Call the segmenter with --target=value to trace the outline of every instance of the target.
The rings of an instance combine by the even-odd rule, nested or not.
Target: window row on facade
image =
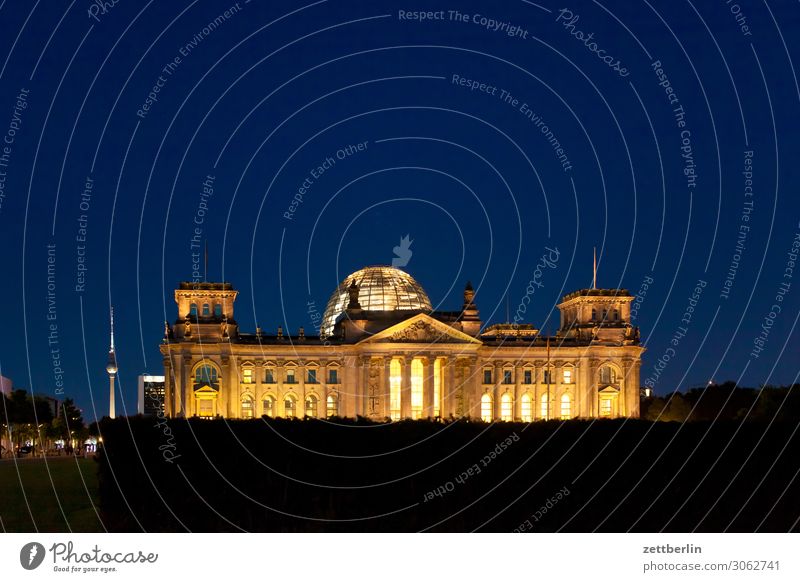
[[[215,364],[205,363],[195,368],[194,379],[195,387],[209,385],[218,389],[219,377],[219,371]],[[283,369],[283,376],[280,378],[284,384],[300,384],[301,372],[300,367],[288,366]],[[240,384],[255,384],[257,380],[257,368],[250,366],[245,366],[241,368]],[[321,379],[319,367],[306,367],[303,379],[305,384],[319,384]],[[262,371],[261,382],[265,384],[277,384],[279,379],[279,368],[267,368]],[[338,367],[327,368],[327,373],[324,379],[326,383],[335,385],[340,383],[340,373]]]
[[[571,365],[561,366],[560,372],[553,366],[542,368],[537,375],[537,369],[527,367],[521,370],[521,384],[533,384],[539,382],[543,384],[553,384],[557,383],[572,384],[576,381],[575,367]],[[514,367],[505,367],[500,370],[500,377],[496,378],[495,368],[487,365],[483,370],[482,380],[484,385],[494,385],[497,379],[501,384],[510,385],[516,382]],[[600,383],[609,384],[615,384],[619,381],[617,371],[612,367],[607,365],[601,367],[598,372],[598,379]]]

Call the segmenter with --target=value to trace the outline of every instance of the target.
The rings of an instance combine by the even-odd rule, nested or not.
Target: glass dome
[[[352,273],[341,282],[330,298],[323,316],[320,331],[322,338],[332,334],[336,319],[345,309],[349,301],[348,289],[354,281],[359,287],[359,302],[362,309],[369,311],[418,310],[432,310],[432,305],[424,290],[411,275],[397,268],[386,266],[370,266]]]

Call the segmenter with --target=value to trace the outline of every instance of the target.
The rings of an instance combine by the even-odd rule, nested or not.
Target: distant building
[[[143,375],[138,375],[138,413],[149,416],[153,416],[164,413],[165,385],[165,380],[164,376]]]
[[[13,391],[13,381],[9,378],[0,375],[0,393],[8,395]]]

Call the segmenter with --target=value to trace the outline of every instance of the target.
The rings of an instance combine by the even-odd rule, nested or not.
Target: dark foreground
[[[797,530],[800,514],[799,449],[793,423],[730,422],[654,423],[643,421],[580,421],[519,424],[404,422],[385,424],[291,420],[211,421],[176,420],[159,426],[154,419],[134,418],[105,422],[101,427],[106,446],[97,459],[102,522],[110,531],[515,531],[665,531],[740,532]]]
[[[55,457],[44,459],[7,459],[0,461],[0,532],[70,532],[104,531],[98,515],[97,498],[97,464],[92,458]]]

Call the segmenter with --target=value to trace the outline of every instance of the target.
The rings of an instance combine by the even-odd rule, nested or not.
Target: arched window
[[[195,375],[195,389],[199,388],[206,385],[216,389],[218,388],[218,373],[216,368],[209,364],[205,364],[196,368]]]
[[[521,417],[523,422],[532,422],[532,402],[530,394],[524,393],[521,398]]]
[[[305,416],[312,418],[317,418],[317,407],[318,401],[317,397],[313,395],[308,395],[305,400]]]
[[[296,416],[296,399],[290,395],[285,398],[284,405],[285,413],[285,417],[292,418]]]
[[[210,314],[210,307],[208,303],[204,303],[203,306],[203,313],[202,313],[204,317],[208,317]]]
[[[610,366],[603,366],[600,370],[600,382],[606,384],[617,384],[617,378],[616,371]]]
[[[413,419],[418,419],[422,417],[423,401],[423,365],[420,359],[416,358],[412,360],[411,369],[411,415]]]
[[[241,403],[241,418],[253,418],[254,414],[253,398],[248,395],[243,395]]]
[[[214,305],[214,316],[217,318],[221,318],[223,314],[222,311],[222,305],[218,303]]]
[[[501,405],[500,416],[502,421],[509,422],[513,420],[513,403],[511,395],[508,393],[504,393],[501,397]]]
[[[547,420],[550,418],[549,409],[549,403],[548,394],[545,393],[541,395],[540,404],[541,408],[540,413],[541,418]]]
[[[276,401],[274,397],[268,395],[264,397],[262,404],[263,408],[263,415],[270,417],[275,417],[275,403]]]
[[[492,397],[488,394],[484,394],[481,398],[481,419],[485,422],[492,422]]]
[[[401,366],[399,359],[392,359],[390,365],[390,415],[392,420],[399,420],[401,417]]]
[[[190,316],[196,318],[198,314],[198,308],[196,303],[192,303],[190,306]]]
[[[564,394],[561,398],[561,419],[564,420],[570,419],[572,416],[571,403],[571,399],[568,394]]]
[[[326,413],[327,417],[333,417],[338,415],[338,405],[337,398],[335,394],[328,394],[326,401]]]

